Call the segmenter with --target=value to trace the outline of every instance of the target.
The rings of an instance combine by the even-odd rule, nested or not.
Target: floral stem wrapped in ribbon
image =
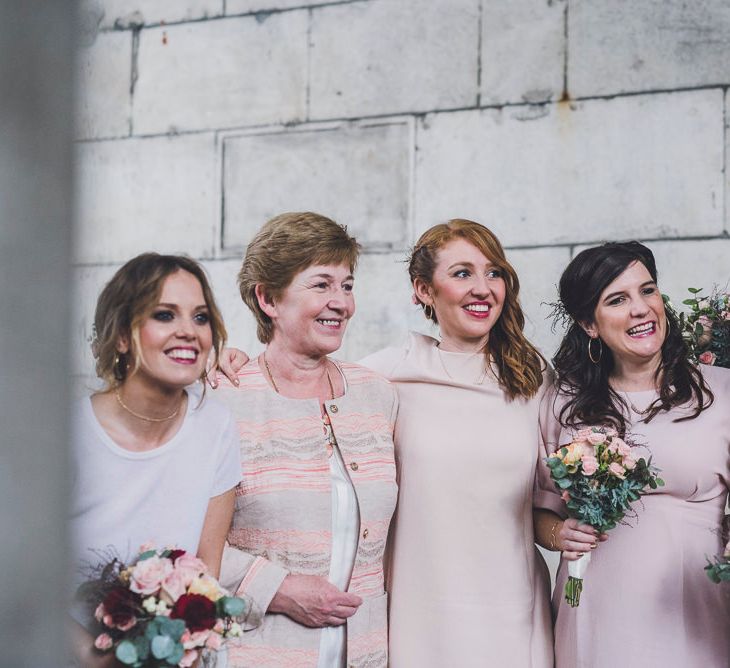
[[[99,626],[94,646],[102,653],[113,652],[122,664],[135,668],[190,667],[202,655],[219,650],[226,639],[242,635],[246,618],[251,608],[247,600],[230,596],[209,573],[205,563],[195,556],[178,549],[144,549],[128,566],[115,559],[99,567],[99,577],[80,585],[76,598],[90,607]]]
[[[569,516],[592,526],[602,534],[616,527],[632,509],[631,504],[647,491],[664,485],[663,480],[657,476],[658,470],[642,457],[635,458],[632,447],[619,437],[612,427],[591,427],[580,430],[572,442],[561,447],[546,460],[552,479],[566,504]],[[569,562],[569,576],[565,588],[565,599],[571,607],[578,607],[583,586],[583,577],[590,561],[590,552],[577,560]]]

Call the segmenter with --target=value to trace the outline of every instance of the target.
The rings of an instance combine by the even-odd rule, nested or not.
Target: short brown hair
[[[143,253],[130,260],[121,267],[103,289],[97,301],[94,322],[94,337],[92,348],[96,361],[96,374],[106,382],[110,389],[123,383],[129,374],[130,361],[133,365],[132,374],[139,368],[140,359],[136,352],[139,347],[139,330],[144,319],[148,317],[159,301],[165,279],[180,270],[187,271],[199,280],[208,310],[216,361],[227,335],[222,317],[217,306],[204,269],[193,259],[179,255],[163,255],[156,253]],[[116,350],[120,337],[126,337],[130,343],[130,352],[122,355]]]
[[[263,343],[269,343],[273,337],[273,322],[261,309],[255,293],[256,285],[260,284],[269,298],[277,299],[291,283],[295,275],[311,265],[344,264],[354,273],[360,251],[360,244],[347,232],[347,228],[324,216],[310,212],[292,212],[279,215],[266,222],[249,244],[238,277],[238,283],[241,296],[256,318],[258,339]]]
[[[502,245],[494,234],[486,227],[473,221],[462,219],[452,219],[445,223],[435,225],[422,234],[413,249],[409,261],[409,273],[412,284],[417,277],[431,286],[438,258],[438,251],[446,244],[455,239],[463,239],[474,246],[503,273],[506,291],[504,305],[499,318],[490,332],[488,351],[498,368],[500,384],[510,398],[535,396],[542,383],[542,371],[547,365],[541,354],[525,337],[523,331],[525,320],[518,298],[520,286],[516,272],[506,258]],[[430,319],[437,323],[436,314],[432,309]]]

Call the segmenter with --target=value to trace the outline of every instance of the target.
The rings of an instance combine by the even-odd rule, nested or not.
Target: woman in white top
[[[203,376],[210,349],[219,350],[225,338],[225,327],[202,268],[188,257],[145,253],[127,262],[107,284],[96,303],[94,348],[98,374],[106,383],[106,389],[82,400],[74,409],[72,448],[72,499],[70,526],[77,583],[86,578],[90,569],[114,555],[124,561],[134,556],[145,542],[161,547],[175,545],[201,557],[214,575],[218,574],[225,537],[232,517],[235,485],[241,480],[236,431],[229,412],[221,405],[202,396],[202,386],[188,388]],[[82,626],[88,621],[79,617],[73,626],[75,659],[83,666],[116,665],[113,656],[100,656],[92,647],[92,637]]]

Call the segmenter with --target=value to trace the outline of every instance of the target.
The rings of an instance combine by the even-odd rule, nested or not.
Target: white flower
[[[154,614],[157,608],[157,601],[154,596],[149,596],[143,600],[142,606],[149,614]]]
[[[227,637],[241,637],[243,634],[243,630],[240,624],[236,622],[233,622],[228,630],[226,634]]]

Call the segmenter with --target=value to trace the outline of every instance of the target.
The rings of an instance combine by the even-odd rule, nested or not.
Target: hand
[[[562,552],[562,557],[569,561],[577,560],[585,554],[598,547],[598,544],[608,539],[608,534],[600,534],[591,526],[587,524],[580,524],[577,519],[570,518],[562,522],[558,535],[557,545]]]
[[[303,625],[316,628],[341,625],[354,614],[362,603],[362,599],[357,595],[339,590],[323,577],[291,574],[286,577],[271,602],[267,612],[282,613]]]
[[[218,371],[224,374],[233,385],[238,386],[239,384],[237,373],[250,359],[246,353],[236,348],[224,348],[219,357],[217,366],[209,368],[206,373],[209,385],[215,390],[218,384],[216,377]]]
[[[101,653],[94,649],[94,637],[85,629],[75,622],[71,621],[69,631],[71,651],[76,664],[85,668],[116,668],[122,665],[116,658],[113,652]]]

